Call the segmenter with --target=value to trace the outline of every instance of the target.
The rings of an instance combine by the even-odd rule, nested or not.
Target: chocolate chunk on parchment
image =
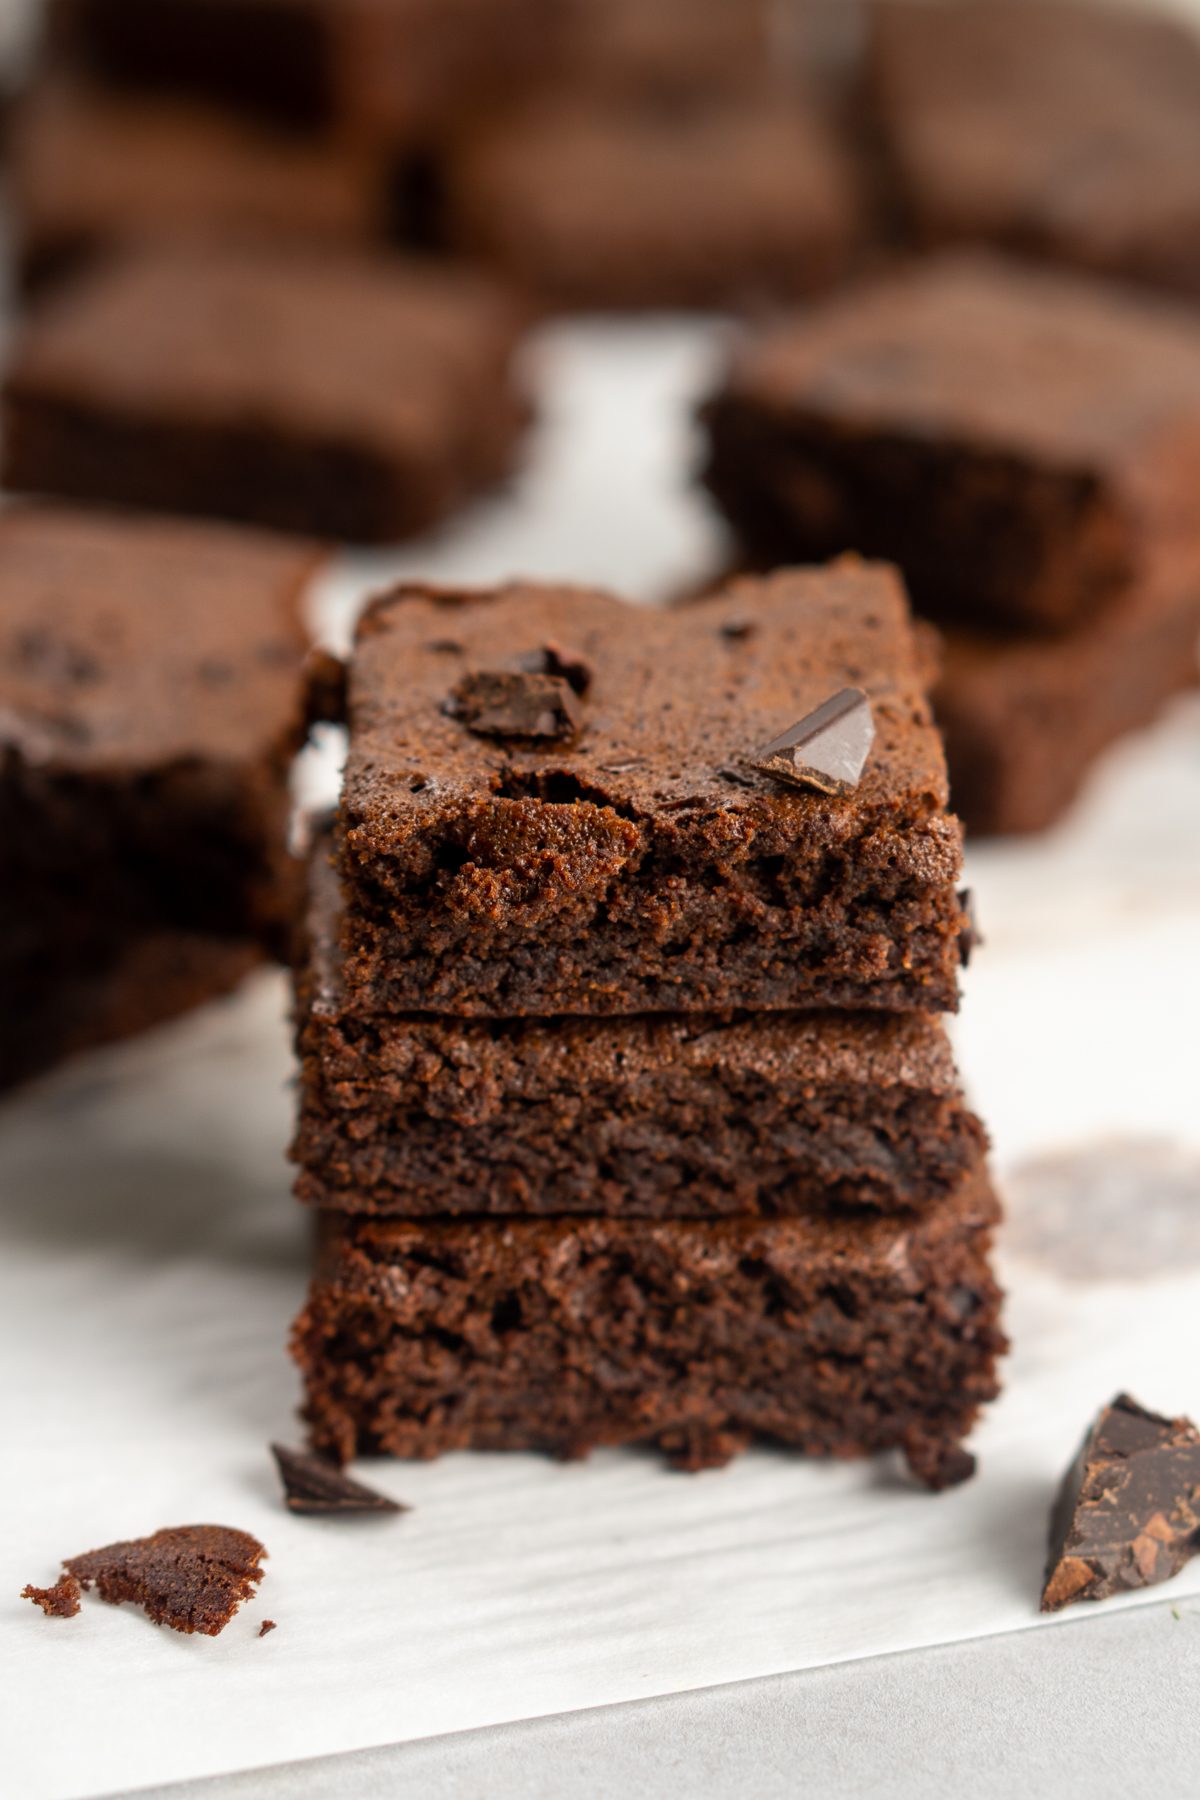
[[[166,1528],[144,1538],[114,1543],[64,1562],[64,1568],[86,1591],[95,1587],[102,1599],[116,1605],[128,1601],[141,1606],[154,1623],[182,1632],[215,1636],[230,1622],[243,1600],[251,1597],[263,1574],[264,1546],[249,1533],[215,1524]]]
[[[757,752],[752,764],[761,772],[794,786],[814,789],[828,795],[847,795],[857,786],[874,740],[875,730],[870,700],[860,688],[844,688]]]
[[[20,1597],[28,1599],[40,1607],[47,1617],[73,1617],[80,1612],[81,1583],[72,1575],[66,1573],[51,1587],[41,1588],[28,1583],[22,1590]]]
[[[257,1636],[261,1638],[278,1628],[276,1622],[272,1619],[267,1618],[262,1621]]]
[[[406,1506],[347,1476],[336,1465],[312,1453],[272,1443],[271,1448],[283,1483],[285,1501],[289,1510],[300,1514],[329,1516],[398,1513],[409,1510]]]
[[[1098,1414],[1062,1484],[1051,1517],[1049,1560],[1040,1609],[1051,1612],[1078,1601],[1101,1599],[1171,1579],[1200,1548],[1200,1434],[1188,1418],[1170,1419],[1147,1410],[1123,1393]]]
[[[526,671],[476,671],[465,676],[455,689],[447,710],[475,734],[503,738],[563,741],[575,738],[582,722],[582,709],[577,694],[564,676]]]

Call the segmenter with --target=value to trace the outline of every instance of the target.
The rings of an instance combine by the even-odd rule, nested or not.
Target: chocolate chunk
[[[64,1569],[86,1590],[96,1587],[102,1599],[116,1605],[127,1601],[140,1605],[154,1623],[185,1633],[219,1634],[262,1579],[262,1562],[267,1554],[263,1545],[248,1533],[222,1526],[199,1525],[163,1529],[143,1539],[118,1542],[64,1562]]]
[[[791,785],[814,789],[828,795],[846,795],[857,786],[874,738],[874,725],[869,698],[860,688],[844,688],[758,752],[752,763],[760,771]]]
[[[902,1445],[909,1468],[916,1480],[934,1493],[962,1484],[976,1473],[976,1457],[962,1445],[924,1437],[919,1434],[911,1434]]]
[[[46,1616],[69,1617],[77,1615],[80,1610],[81,1583],[72,1575],[64,1574],[55,1584],[47,1588],[40,1588],[28,1583],[21,1592],[21,1597],[28,1599],[40,1607]]]
[[[979,929],[977,914],[972,890],[964,887],[957,895],[963,918],[958,939],[959,954],[962,967],[968,967],[973,951],[982,946],[985,941]]]
[[[277,1625],[275,1621],[271,1619],[264,1619],[261,1624],[257,1635],[260,1638],[264,1637],[269,1633],[277,1629]]]
[[[343,661],[328,650],[317,648],[310,652],[306,665],[307,716],[310,724],[325,723],[339,725],[345,723],[347,718],[347,670]]]
[[[1061,1486],[1051,1517],[1049,1560],[1040,1609],[1051,1612],[1081,1600],[1097,1600],[1171,1579],[1200,1548],[1200,1434],[1190,1419],[1160,1417],[1122,1393],[1097,1416]]]
[[[579,701],[568,680],[561,676],[527,672],[481,671],[466,675],[454,690],[449,711],[476,735],[556,741],[569,740],[577,735],[583,717]]]
[[[284,1486],[286,1504],[291,1512],[324,1516],[398,1513],[410,1510],[405,1506],[348,1477],[337,1466],[314,1454],[273,1444],[271,1448]]]
[[[531,654],[518,660],[518,668],[527,673],[543,674],[564,679],[578,697],[586,696],[594,676],[591,666],[583,656],[551,640]]]

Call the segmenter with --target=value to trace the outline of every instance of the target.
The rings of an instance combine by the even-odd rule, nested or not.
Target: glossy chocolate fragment
[[[466,675],[454,690],[449,709],[473,734],[489,737],[561,741],[573,739],[579,731],[582,715],[577,695],[565,676],[522,671],[479,671]]]
[[[760,750],[754,761],[759,770],[789,784],[831,795],[845,795],[857,787],[876,733],[869,699],[860,688],[844,688]]]
[[[271,1448],[283,1483],[285,1502],[290,1511],[307,1515],[338,1516],[404,1512],[409,1508],[348,1477],[334,1464],[318,1455],[273,1444]]]
[[[1171,1419],[1152,1413],[1122,1393],[1097,1416],[1063,1482],[1051,1518],[1050,1553],[1040,1609],[1050,1612],[1082,1600],[1097,1600],[1169,1580],[1200,1550],[1200,1433],[1188,1418]]]

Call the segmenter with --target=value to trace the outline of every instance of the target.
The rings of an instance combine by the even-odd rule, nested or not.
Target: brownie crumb
[[[28,1583],[21,1592],[21,1597],[28,1599],[40,1607],[47,1617],[73,1617],[81,1611],[80,1598],[82,1589],[79,1581],[72,1574],[64,1574],[55,1584],[46,1588],[40,1588]]]
[[[101,1598],[114,1605],[129,1601],[142,1607],[154,1623],[182,1632],[215,1636],[225,1627],[262,1578],[262,1563],[267,1553],[263,1545],[248,1533],[214,1524],[167,1528],[141,1539],[118,1542],[65,1561],[66,1578],[75,1584],[75,1591],[96,1588]]]
[[[259,1639],[265,1636],[269,1633],[277,1629],[277,1623],[272,1619],[264,1619],[261,1623],[258,1634]]]
[[[932,1492],[940,1492],[969,1480],[975,1474],[977,1465],[975,1456],[961,1445],[913,1435],[903,1445],[906,1460],[913,1477]]]
[[[284,1487],[285,1502],[289,1510],[300,1514],[325,1516],[397,1513],[409,1510],[406,1506],[347,1476],[334,1464],[315,1454],[275,1444],[271,1447]]]

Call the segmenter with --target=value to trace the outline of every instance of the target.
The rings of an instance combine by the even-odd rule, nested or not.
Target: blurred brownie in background
[[[492,264],[551,304],[581,307],[696,306],[733,304],[808,292],[828,285],[845,271],[862,230],[860,197],[854,168],[831,121],[815,106],[782,88],[762,88],[748,93],[665,107],[634,100],[555,95],[491,117],[449,147],[445,157],[446,233],[450,246]]]
[[[72,271],[102,252],[131,244],[196,239],[211,243],[278,239],[352,245],[383,238],[390,222],[384,178],[364,156],[333,142],[302,140],[195,105],[116,93],[69,77],[48,76],[35,83],[19,102],[10,128],[9,201],[19,275],[27,286]]]
[[[963,239],[987,242],[1069,264],[1200,294],[1200,38],[1184,21],[1155,10],[1059,0],[879,0],[873,15],[867,90],[884,167],[902,223],[925,246]]]
[[[7,484],[18,489],[247,521],[329,538],[386,542],[421,530],[509,469],[528,412],[509,370],[523,318],[505,293],[482,277],[402,261],[303,251],[177,245],[111,259],[36,305],[17,334],[5,389],[4,467]]]
[[[11,508],[0,517],[0,969],[6,1002],[0,1039],[0,1083],[15,1080],[75,1049],[153,1022],[230,986],[254,963],[290,940],[296,889],[288,843],[290,765],[307,729],[306,637],[299,606],[316,564],[312,547],[248,533],[40,506]]]
[[[717,94],[759,89],[774,61],[777,46],[774,25],[779,9],[771,0],[600,0],[559,0],[557,80],[572,93],[606,94],[665,104],[702,93]]]
[[[1094,754],[1124,730],[1147,721],[1166,697],[1194,678],[1200,543],[1195,497],[1200,481],[1200,324],[1175,304],[977,254],[948,254],[774,326],[743,346],[704,415],[709,440],[706,479],[755,563],[810,560],[852,547],[899,563],[921,611],[947,624],[947,648],[935,707],[946,730],[954,805],[974,830],[1028,829],[1049,822],[1069,800]]]

